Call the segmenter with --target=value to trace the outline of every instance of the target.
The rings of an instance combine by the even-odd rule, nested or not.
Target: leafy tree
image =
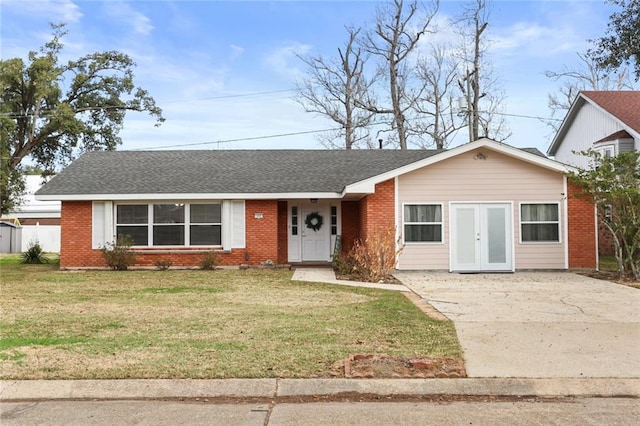
[[[614,157],[606,157],[595,151],[591,150],[580,153],[587,156],[593,160],[595,167],[588,169],[582,169],[570,175],[570,180],[582,188],[582,194],[595,204],[601,221],[613,236],[615,251],[615,255],[618,265],[618,271],[621,276],[630,275],[636,280],[640,280],[640,151],[621,153]]]
[[[610,17],[605,35],[593,41],[595,47],[589,51],[589,55],[594,59],[601,68],[608,69],[617,69],[624,64],[632,64],[634,67],[636,81],[640,80],[640,0],[606,0],[610,3],[620,7],[620,11],[614,12]]]
[[[58,59],[63,47],[62,39],[67,33],[64,24],[52,25],[52,39],[36,52],[29,52],[27,63],[18,57],[0,61],[0,155],[0,189],[1,199],[0,212],[5,213],[19,201],[21,188],[22,161],[28,157],[47,174],[52,173],[57,165],[71,161],[78,153],[88,150],[114,150],[122,141],[118,135],[127,111],[146,111],[157,119],[157,126],[164,120],[161,110],[147,91],[134,85],[133,69],[136,65],[128,55],[115,51],[97,52],[63,63]]]

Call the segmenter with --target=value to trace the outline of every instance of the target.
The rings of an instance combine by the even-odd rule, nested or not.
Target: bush
[[[155,265],[158,270],[168,270],[173,264],[174,263],[170,260],[159,260],[155,262]]]
[[[129,266],[133,265],[136,261],[136,257],[131,248],[133,244],[133,239],[127,235],[119,236],[115,242],[106,243],[101,249],[104,258],[107,264],[111,269],[118,270],[127,270]]]
[[[338,255],[334,262],[337,267],[339,273],[344,273],[350,276],[354,279],[369,282],[378,282],[385,281],[392,274],[395,269],[397,258],[402,250],[399,237],[396,241],[394,225],[383,228],[378,228],[363,241],[359,240],[355,242],[353,248],[345,255]]]
[[[42,264],[50,262],[48,258],[44,253],[41,247],[37,241],[29,243],[28,250],[21,254],[21,263],[26,264]]]
[[[213,270],[221,263],[221,259],[217,253],[213,251],[208,251],[203,257],[200,263],[200,269],[205,270]]]

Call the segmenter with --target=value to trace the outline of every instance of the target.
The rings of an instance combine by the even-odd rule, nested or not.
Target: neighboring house
[[[621,152],[640,150],[640,91],[581,91],[575,99],[548,150],[548,155],[563,163],[583,168],[590,168],[589,159],[573,152],[585,151],[592,148],[607,156],[614,156]]]
[[[138,266],[154,266],[158,261],[171,260],[175,266],[197,266],[207,251],[218,250],[224,265],[257,264],[270,260],[279,264],[306,262],[330,262],[339,236],[343,250],[348,250],[356,239],[363,239],[385,226],[395,226],[404,246],[399,258],[399,270],[497,271],[596,268],[595,218],[593,205],[572,196],[575,190],[566,179],[567,166],[544,157],[539,151],[518,149],[485,138],[447,151],[429,150],[238,150],[222,151],[92,152],[84,154],[36,193],[37,200],[62,200],[62,231],[61,268],[101,267],[105,264],[99,249],[118,235],[132,235]]]
[[[640,149],[640,91],[582,91],[577,96],[552,142],[548,151],[548,155],[563,163],[582,168],[588,168],[592,166],[587,157],[574,153],[593,149],[605,156],[615,156],[621,153]],[[614,254],[614,243],[611,235],[604,225],[600,225],[598,235],[599,254]]]
[[[22,204],[6,215],[2,216],[2,220],[18,225],[16,229],[17,235],[17,242],[11,250],[15,252],[25,252],[31,243],[38,241],[43,250],[49,252],[60,252],[60,228],[61,206],[60,201],[50,200],[44,201],[36,200],[34,194],[44,184],[41,175],[26,175],[25,180],[25,192]]]

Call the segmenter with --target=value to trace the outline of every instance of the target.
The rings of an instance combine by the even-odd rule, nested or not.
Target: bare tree
[[[472,141],[484,136],[499,140],[504,140],[510,135],[504,117],[500,113],[504,96],[487,58],[488,52],[488,42],[485,32],[489,26],[490,10],[485,0],[473,0],[465,6],[460,20],[462,41],[461,51],[464,67],[464,76],[459,83],[460,87],[467,99],[466,111],[469,128],[469,140]]]
[[[307,58],[297,55],[308,67],[308,76],[303,81],[299,82],[296,89],[297,95],[296,100],[304,107],[307,112],[313,112],[325,116],[340,125],[340,129],[323,140],[324,145],[331,148],[340,148],[351,149],[369,137],[367,128],[372,120],[374,113],[358,106],[356,100],[364,98],[371,83],[364,75],[364,69],[366,58],[356,43],[361,28],[346,27],[349,37],[344,48],[338,48],[338,58],[326,59],[321,56]]]
[[[447,148],[450,142],[449,138],[466,125],[465,120],[459,115],[457,101],[461,94],[456,82],[458,75],[458,69],[459,61],[451,54],[445,45],[431,45],[427,57],[423,57],[418,61],[417,70],[418,75],[424,83],[423,95],[417,100],[415,108],[416,112],[427,117],[429,119],[417,121],[416,126],[421,127],[421,133],[430,139],[419,144],[425,148],[435,145],[436,149]]]
[[[578,60],[577,66],[573,68],[566,66],[559,72],[545,71],[545,76],[560,83],[556,93],[549,93],[548,98],[548,105],[551,111],[551,119],[544,122],[557,132],[561,123],[558,119],[564,116],[581,90],[615,90],[634,89],[627,66],[613,71],[603,69],[599,67],[594,59],[583,53],[576,53]]]
[[[375,23],[373,30],[366,34],[363,44],[366,51],[380,59],[380,66],[387,80],[389,91],[390,106],[378,107],[371,97],[361,103],[367,110],[377,114],[388,114],[392,116],[391,126],[395,131],[400,149],[407,149],[407,139],[410,132],[406,115],[415,105],[416,99],[421,95],[421,88],[411,89],[410,84],[412,80],[411,72],[412,68],[407,63],[415,49],[422,35],[426,33],[432,19],[436,14],[439,4],[437,0],[432,1],[430,9],[419,9],[417,0],[411,1],[406,8],[403,0],[396,0],[378,8]],[[416,24],[419,19],[421,24]]]

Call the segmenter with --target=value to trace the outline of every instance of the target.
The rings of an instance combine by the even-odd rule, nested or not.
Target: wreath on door
[[[317,231],[322,228],[323,222],[323,217],[318,213],[320,212],[312,212],[307,215],[305,219],[305,223],[306,227],[315,231]]]

